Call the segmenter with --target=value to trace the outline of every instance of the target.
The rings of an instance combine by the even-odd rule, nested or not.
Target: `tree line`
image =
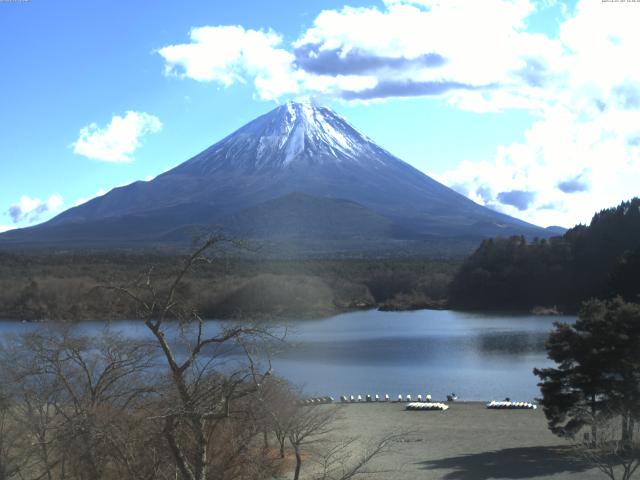
[[[563,236],[529,241],[522,237],[498,238],[485,240],[479,247],[462,265],[452,281],[449,292],[450,303],[455,307],[468,309],[521,310],[530,310],[536,307],[557,307],[561,312],[570,313],[577,312],[582,302],[590,298],[613,298],[619,295],[628,301],[638,300],[640,292],[640,198],[636,198],[595,214],[589,226],[579,225],[567,231]]]
[[[460,260],[444,259],[266,259],[257,255],[253,258],[241,258],[212,252],[209,263],[198,265],[182,283],[178,295],[208,318],[228,318],[259,315],[275,317],[304,318],[333,315],[345,311],[383,306],[393,309],[417,308],[445,302],[448,287]],[[101,285],[128,282],[153,264],[156,284],[160,285],[173,275],[177,258],[176,254],[166,255],[120,252],[0,253],[0,319],[81,321],[87,319],[134,319],[138,307],[132,300],[97,287]]]

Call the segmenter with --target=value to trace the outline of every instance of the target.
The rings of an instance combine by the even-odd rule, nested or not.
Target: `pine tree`
[[[626,303],[618,298],[608,302],[594,300],[584,303],[578,320],[573,324],[557,323],[547,342],[548,357],[557,364],[556,368],[534,369],[534,373],[541,378],[542,405],[551,431],[558,435],[572,437],[585,426],[591,426],[592,441],[597,441],[596,425],[600,416],[619,416],[622,423],[622,441],[631,444],[635,419],[640,418],[640,305]]]

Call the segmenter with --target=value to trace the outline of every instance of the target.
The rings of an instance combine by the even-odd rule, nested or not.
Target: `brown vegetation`
[[[212,258],[210,262],[199,264],[181,286],[177,296],[207,318],[224,318],[262,315],[302,318],[324,316],[361,308],[408,309],[438,307],[446,303],[447,287],[457,267],[457,261],[420,259],[412,260],[281,260]],[[124,285],[147,274],[148,267],[153,266],[152,277],[158,288],[168,288],[166,280],[175,274],[182,257],[120,253],[88,253],[18,254],[0,253],[0,318],[34,320],[136,319],[139,310],[134,301],[97,287],[104,285]]]

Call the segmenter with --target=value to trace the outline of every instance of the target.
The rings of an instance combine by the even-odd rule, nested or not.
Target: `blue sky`
[[[32,0],[0,3],[0,35],[3,47],[0,57],[0,179],[0,230],[31,225],[118,185],[151,178],[189,158],[252,119],[289,99],[314,97],[346,117],[356,128],[402,159],[480,203],[541,225],[587,222],[592,213],[636,194],[640,167],[640,73],[636,62],[628,61],[637,50],[640,4],[612,5],[591,0],[576,2],[513,0],[485,0],[471,3],[458,0],[319,1],[237,1],[233,2],[141,0],[102,2]]]

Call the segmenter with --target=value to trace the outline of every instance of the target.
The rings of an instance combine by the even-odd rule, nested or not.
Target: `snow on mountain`
[[[384,151],[378,147],[368,138],[356,130],[343,118],[327,108],[315,106],[310,103],[288,102],[251,122],[184,165],[189,166],[207,164],[205,171],[209,171],[213,168],[212,159],[217,158],[217,166],[255,167],[259,169],[266,166],[273,167],[286,167],[295,163],[315,164],[347,161],[360,162],[365,159],[384,163],[381,155]]]

